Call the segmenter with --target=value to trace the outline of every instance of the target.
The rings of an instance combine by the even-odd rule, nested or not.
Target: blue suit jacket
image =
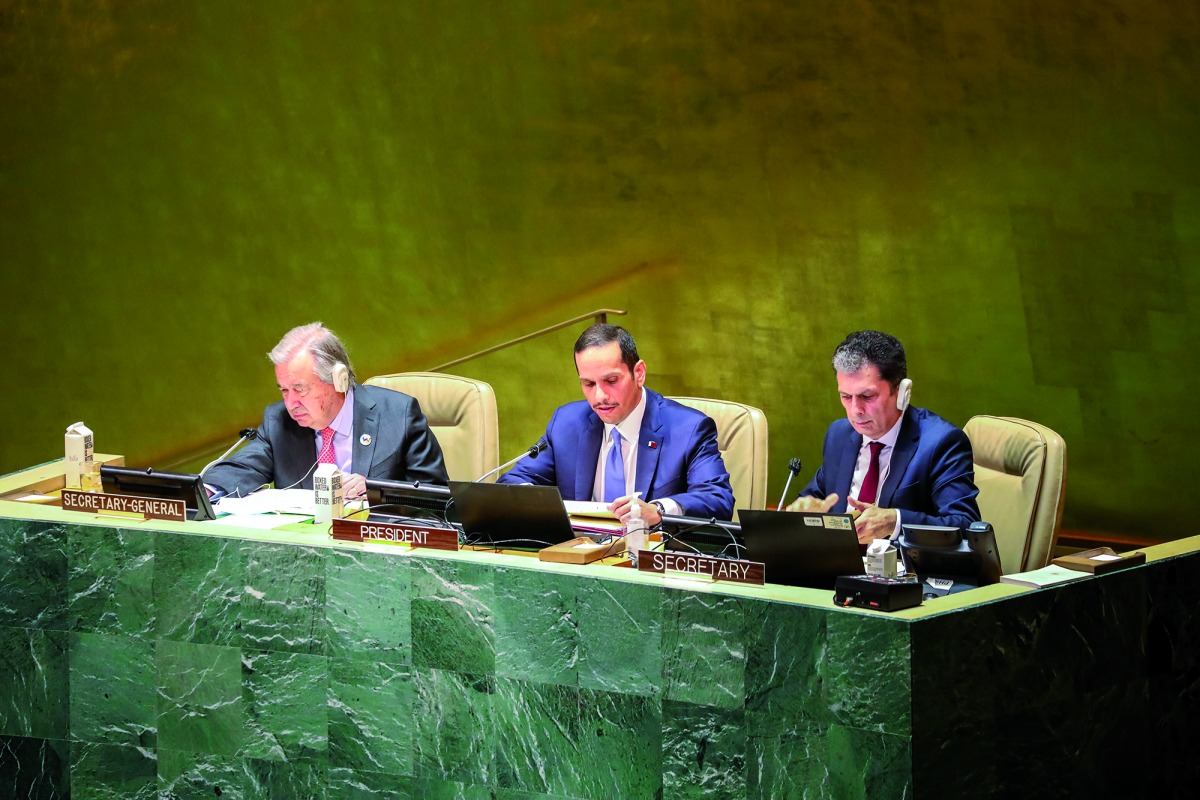
[[[355,384],[354,389],[352,471],[368,478],[419,481],[445,485],[448,479],[440,446],[432,433],[416,399],[408,395],[380,387]],[[278,488],[312,488],[312,473],[317,459],[313,429],[299,426],[288,414],[283,402],[279,401],[267,407],[256,438],[227,460],[215,466],[205,474],[205,482],[244,497],[265,484],[272,483]],[[369,444],[363,444],[363,436],[369,437]]]
[[[715,422],[704,414],[646,389],[645,398],[647,405],[640,431],[634,487],[648,501],[670,498],[678,502],[685,515],[730,520],[733,512],[733,496],[729,476],[719,452]],[[547,427],[546,437],[551,447],[534,458],[525,458],[498,480],[502,483],[526,483],[557,486],[564,499],[588,501],[592,498],[598,460],[604,434],[604,424],[587,402],[581,400],[562,406],[556,410]]]
[[[963,527],[981,519],[977,501],[978,490],[973,481],[973,456],[969,440],[962,430],[929,411],[911,406],[904,413],[886,481],[881,489],[877,506],[899,509],[903,524]],[[825,437],[822,465],[800,495],[823,498],[835,492],[840,501],[831,509],[831,513],[844,513],[847,507],[846,500],[863,438],[844,418],[832,423]]]

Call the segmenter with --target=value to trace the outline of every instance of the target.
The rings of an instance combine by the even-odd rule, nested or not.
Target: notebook
[[[748,560],[764,563],[766,582],[796,586],[833,589],[837,576],[864,574],[864,566],[852,516],[845,514],[826,514],[806,512],[762,511],[739,510],[738,514],[746,544]]]
[[[564,542],[574,537],[566,510],[557,487],[451,481],[452,516],[456,515],[462,526],[467,544],[493,545],[506,548],[540,548]]]

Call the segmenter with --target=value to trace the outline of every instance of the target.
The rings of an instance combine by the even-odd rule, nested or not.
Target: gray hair
[[[289,331],[268,354],[268,358],[277,366],[290,362],[301,350],[306,350],[312,355],[317,376],[324,383],[333,385],[333,369],[340,362],[346,366],[352,384],[356,383],[356,378],[345,347],[337,336],[320,322],[316,322],[296,327]]]
[[[888,334],[870,330],[850,333],[835,351],[832,360],[834,371],[851,376],[868,366],[875,366],[878,370],[881,378],[889,383],[894,389],[907,376],[907,365],[905,352],[899,340]]]

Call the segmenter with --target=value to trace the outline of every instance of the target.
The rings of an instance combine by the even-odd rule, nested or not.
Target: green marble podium
[[[246,530],[213,523],[127,522],[0,500],[0,797],[209,798],[766,798],[1041,797],[1170,795],[1199,776],[1193,731],[1200,698],[1200,628],[1189,589],[1200,584],[1200,538],[1151,548],[1144,567],[1048,590],[990,587],[892,615],[833,608],[827,591],[697,584],[606,566],[551,565],[520,556],[337,546],[324,534]]]

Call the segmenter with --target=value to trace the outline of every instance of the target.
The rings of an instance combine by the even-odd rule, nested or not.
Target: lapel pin
[[[648,443],[648,447],[651,449],[656,449],[657,447],[657,442],[652,440],[651,439]]]
[[[360,437],[359,441],[362,446],[367,446],[371,445],[372,441],[372,437],[368,434],[364,433]]]

